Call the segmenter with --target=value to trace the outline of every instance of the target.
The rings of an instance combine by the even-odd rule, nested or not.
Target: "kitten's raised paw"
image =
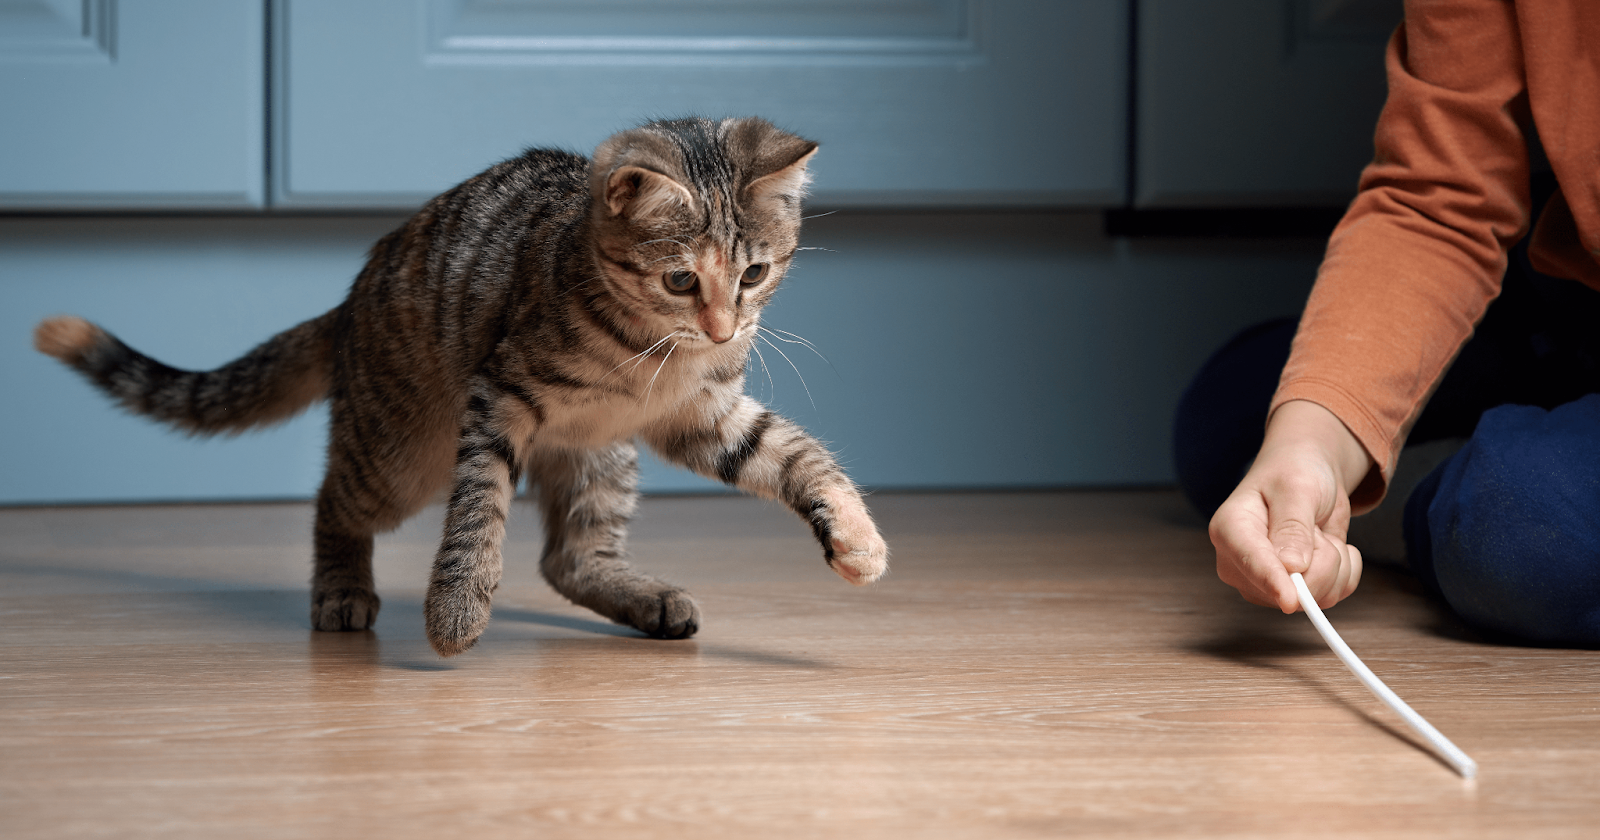
[[[314,594],[311,610],[311,623],[314,629],[321,631],[355,631],[369,629],[375,621],[381,602],[377,595],[367,590],[343,589]]]
[[[843,493],[835,493],[828,500],[833,515],[829,533],[831,555],[828,559],[830,567],[838,574],[854,585],[863,586],[878,580],[888,570],[888,548],[867,511],[858,498],[853,498]]]
[[[888,550],[886,544],[878,534],[872,533],[869,538],[860,542],[847,542],[837,537],[832,540],[833,554],[829,564],[835,572],[854,585],[863,586],[874,582],[886,572],[888,567]]]

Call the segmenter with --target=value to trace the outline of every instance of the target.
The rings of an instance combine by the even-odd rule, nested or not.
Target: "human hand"
[[[1211,520],[1210,537],[1216,549],[1218,576],[1253,603],[1292,613],[1300,608],[1289,574],[1300,571],[1320,607],[1328,608],[1352,593],[1359,582],[1363,562],[1359,550],[1345,542],[1350,515],[1349,494],[1372,467],[1370,456],[1338,418],[1320,405],[1294,400],[1279,407],[1270,420],[1263,445],[1249,472]]]

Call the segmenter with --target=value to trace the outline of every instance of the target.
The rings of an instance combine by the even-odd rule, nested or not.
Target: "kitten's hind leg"
[[[318,495],[315,526],[311,618],[313,628],[324,631],[361,630],[372,627],[380,607],[373,580],[373,535],[396,527],[425,504],[448,477],[454,431],[427,434],[428,425],[415,422],[397,427],[386,423],[386,417],[360,413],[361,409],[336,402],[332,408],[326,474]]]
[[[319,529],[315,536],[315,568],[312,596],[311,621],[314,629],[322,631],[366,630],[375,622],[381,603],[374,590],[371,567],[373,540],[371,535],[360,536],[332,533]]]
[[[628,523],[637,508],[637,453],[630,443],[620,443],[600,450],[563,452],[547,455],[534,467],[547,539],[540,567],[545,579],[563,596],[610,619],[635,628],[655,638],[680,639],[695,635],[699,627],[699,609],[689,592],[633,569],[625,558]]]
[[[311,622],[313,629],[321,631],[366,630],[375,622],[381,602],[375,592],[372,570],[373,537],[370,528],[352,527],[351,517],[332,485],[337,483],[331,473],[319,495],[314,530],[314,563],[312,587]]]

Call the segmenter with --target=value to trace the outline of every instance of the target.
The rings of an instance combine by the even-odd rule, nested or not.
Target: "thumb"
[[[1268,533],[1269,539],[1278,558],[1287,573],[1305,573],[1310,569],[1317,531],[1314,524],[1315,510],[1310,506],[1287,505],[1282,508],[1269,511]]]

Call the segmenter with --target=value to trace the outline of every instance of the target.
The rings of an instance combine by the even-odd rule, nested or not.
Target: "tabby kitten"
[[[379,240],[345,300],[335,309],[271,338],[237,360],[207,373],[176,370],[139,353],[99,327],[76,317],[48,318],[34,331],[37,348],[70,364],[128,409],[196,434],[233,433],[287,419],[321,398],[330,401],[331,417],[326,473],[316,503],[310,623],[320,631],[370,628],[379,609],[371,565],[373,534],[395,528],[448,486],[447,515],[424,606],[429,641],[442,656],[471,648],[485,628],[502,570],[501,546],[509,501],[524,470],[537,490],[547,537],[540,566],[544,579],[572,602],[658,638],[688,638],[699,629],[699,608],[688,592],[634,570],[624,558],[627,525],[637,506],[637,437],[667,459],[761,497],[780,499],[811,525],[830,567],[853,584],[871,583],[886,571],[887,549],[857,490],[822,444],[743,393],[745,367],[760,317],[796,253],[801,201],[816,144],[752,118],[657,120],[601,143],[592,161],[567,152],[535,149],[492,168],[434,199],[399,229]]]

